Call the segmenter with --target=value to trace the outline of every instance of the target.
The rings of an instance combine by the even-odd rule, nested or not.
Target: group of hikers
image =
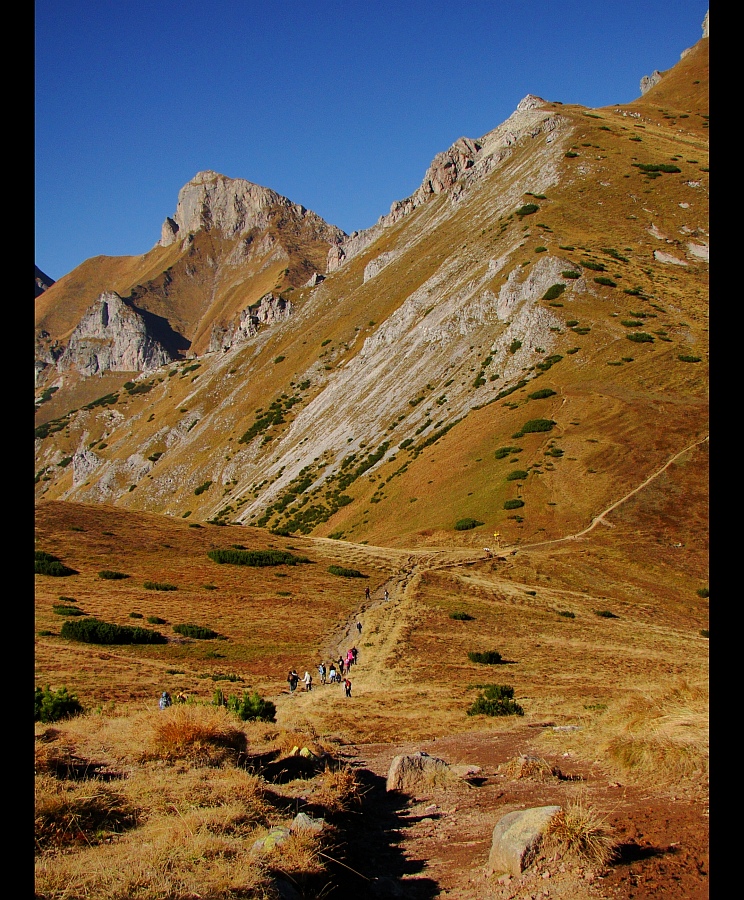
[[[339,684],[343,683],[346,697],[351,697],[352,683],[348,676],[351,668],[357,661],[359,650],[355,647],[351,647],[345,655],[339,656],[338,660],[332,661],[328,666],[322,661],[318,663],[317,668],[318,676],[321,684]],[[292,669],[288,674],[287,678],[290,694],[295,693],[299,683],[303,681],[305,693],[312,690],[313,677],[308,669],[301,679],[296,670]],[[361,631],[361,625],[357,628]]]

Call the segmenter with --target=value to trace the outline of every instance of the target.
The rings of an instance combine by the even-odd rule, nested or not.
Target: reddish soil
[[[362,809],[349,812],[344,846],[337,849],[347,868],[329,861],[341,894],[361,898],[411,898],[415,900],[444,897],[460,900],[503,900],[537,898],[644,900],[674,897],[696,900],[708,899],[709,820],[707,807],[670,796],[650,796],[647,791],[613,782],[597,768],[570,757],[553,758],[533,747],[539,728],[527,726],[504,734],[485,733],[461,735],[417,743],[346,746],[346,759],[357,771],[365,790]],[[594,871],[573,861],[541,857],[519,877],[487,875],[486,868],[494,825],[502,816],[517,809],[551,804],[564,805],[578,798],[604,815],[616,842],[616,857],[604,870]],[[416,797],[386,792],[385,779],[394,755],[421,750],[450,762],[479,766],[482,770],[472,781]],[[524,778],[514,780],[497,772],[499,765],[522,754],[538,756],[557,769],[561,776],[542,782]]]

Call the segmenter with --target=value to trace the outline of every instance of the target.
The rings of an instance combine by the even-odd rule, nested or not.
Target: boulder
[[[314,818],[302,812],[296,815],[291,824],[290,828],[291,832],[309,831],[313,833],[319,833],[325,826],[325,820],[322,818]]]
[[[508,874],[518,876],[531,864],[537,854],[545,832],[553,818],[561,810],[561,806],[545,806],[516,811],[503,816],[497,823],[493,831],[492,842],[487,868],[491,874]]]
[[[414,794],[420,788],[429,788],[450,778],[449,766],[444,760],[430,756],[425,751],[419,751],[413,754],[401,754],[393,758],[388,773],[386,787],[386,791],[401,791]]]

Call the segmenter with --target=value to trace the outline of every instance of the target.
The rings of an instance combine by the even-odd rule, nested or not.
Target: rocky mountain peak
[[[176,211],[174,217],[167,217],[162,227],[160,246],[168,246],[177,240],[202,230],[217,230],[226,238],[246,233],[253,228],[264,229],[269,225],[273,211],[280,209],[299,222],[307,219],[322,230],[327,231],[330,240],[337,240],[343,237],[343,232],[333,226],[329,226],[318,216],[272,190],[242,179],[233,179],[210,170],[205,170],[196,174],[179,192]]]

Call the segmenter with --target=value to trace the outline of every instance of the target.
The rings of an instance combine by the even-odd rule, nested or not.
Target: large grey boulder
[[[529,866],[536,856],[546,830],[554,817],[561,810],[561,806],[545,806],[512,812],[501,818],[494,828],[491,848],[488,861],[488,870],[493,874],[508,874],[518,876]]]
[[[449,771],[449,766],[444,760],[430,756],[422,750],[412,754],[402,754],[393,758],[388,773],[386,785],[386,791],[398,791],[415,794],[418,790],[430,788],[443,783],[452,777]]]

